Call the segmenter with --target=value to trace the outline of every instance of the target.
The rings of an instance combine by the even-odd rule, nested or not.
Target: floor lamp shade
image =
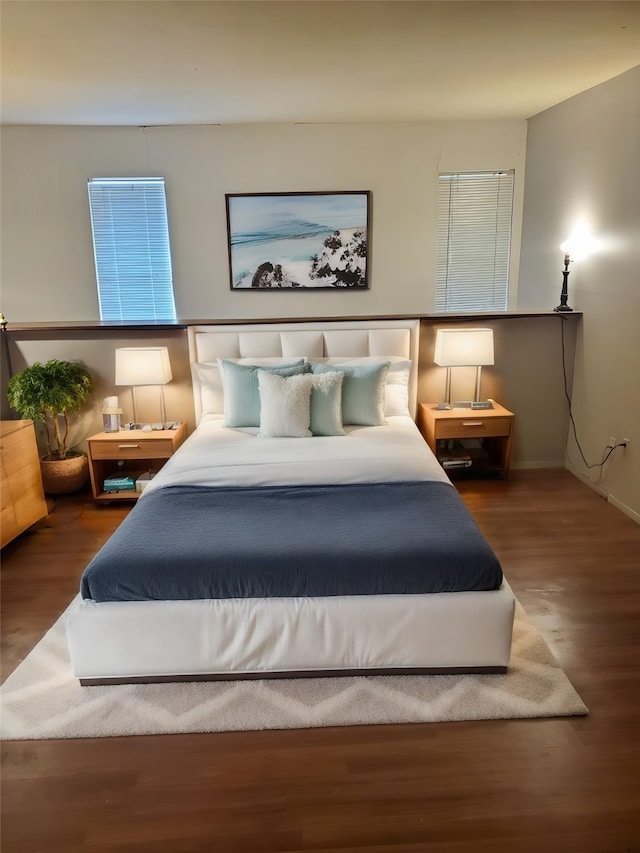
[[[138,421],[135,409],[135,386],[163,386],[173,379],[167,346],[158,347],[139,347],[117,348],[115,352],[115,384],[132,386],[132,391],[134,414],[134,421]],[[162,390],[162,421],[165,422],[164,401],[164,394]]]
[[[477,367],[475,401],[479,401],[480,379],[480,372],[483,365],[494,365],[493,329],[485,328],[477,329],[438,329],[436,335],[434,358],[436,365],[447,367],[447,378],[446,401],[450,405],[451,367],[472,366]]]

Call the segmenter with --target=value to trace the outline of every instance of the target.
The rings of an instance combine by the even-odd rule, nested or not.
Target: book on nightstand
[[[135,491],[137,478],[142,475],[138,473],[126,474],[122,473],[117,475],[107,477],[104,479],[103,486],[105,492]]]
[[[472,460],[470,456],[466,455],[460,455],[458,456],[447,456],[439,457],[439,461],[444,469],[452,469],[467,468],[472,466]]]

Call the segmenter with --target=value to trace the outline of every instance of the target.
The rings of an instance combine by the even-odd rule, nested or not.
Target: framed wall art
[[[341,192],[306,192],[225,194],[226,206],[231,290],[269,289],[273,290],[352,289],[368,289],[370,205],[370,191],[345,191]]]

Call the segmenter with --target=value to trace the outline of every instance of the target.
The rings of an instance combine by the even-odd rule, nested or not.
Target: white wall
[[[99,320],[86,184],[88,177],[161,175],[166,178],[177,312],[184,319],[224,319],[430,313],[434,311],[436,184],[438,170],[516,169],[513,269],[517,274],[527,125],[524,121],[482,121],[365,124],[196,126],[148,128],[68,127],[3,127],[1,152],[2,178],[2,311],[12,321]],[[370,290],[363,292],[231,292],[229,285],[224,193],[231,192],[342,190],[372,190],[371,269]]]
[[[164,387],[167,419],[186,421],[190,432],[195,426],[187,337],[183,329],[156,331],[135,331],[128,333],[124,328],[113,330],[106,328],[86,331],[67,330],[63,335],[57,331],[13,332],[10,344],[10,355],[13,374],[36,362],[42,363],[54,358],[81,362],[91,372],[95,391],[81,412],[71,418],[70,447],[78,446],[86,452],[85,437],[102,430],[102,401],[106,396],[117,395],[123,412],[123,422],[134,420],[131,387],[115,386],[115,349],[119,347],[167,345],[174,379]],[[136,396],[136,414],[142,422],[161,421],[161,407],[158,387],[139,387]],[[45,453],[44,430],[39,424],[36,429],[41,451]],[[2,418],[14,417],[3,394]]]
[[[534,117],[529,123],[519,296],[519,306],[524,309],[552,308],[559,303],[563,254],[559,247],[579,221],[585,220],[599,244],[599,250],[585,260],[572,264],[569,279],[569,305],[584,314],[577,340],[573,394],[573,411],[580,443],[589,463],[601,461],[609,436],[632,439],[625,453],[619,450],[601,472],[599,468],[587,469],[570,433],[565,454],[568,467],[589,481],[619,507],[640,522],[640,66]]]
[[[86,183],[94,176],[159,175],[166,177],[178,314],[191,320],[433,313],[434,306],[437,176],[438,170],[516,169],[513,268],[517,273],[524,178],[526,123],[518,121],[469,122],[137,128],[79,127],[5,127],[2,131],[2,310],[11,322],[98,320],[98,312]],[[224,192],[362,189],[372,190],[371,290],[357,293],[233,292],[229,291]],[[484,370],[483,389],[516,412],[515,466],[562,465],[566,417],[557,358],[559,347],[555,318],[533,320],[500,320],[491,322],[496,334],[496,366]],[[13,338],[14,369],[48,358],[80,358],[93,373],[98,387],[91,412],[87,412],[77,438],[100,427],[100,397],[119,392],[126,407],[129,394],[113,386],[113,351],[117,345],[137,345],[121,331],[101,330],[88,333],[26,333]],[[181,335],[149,336],[142,343],[169,343],[175,380],[166,387],[168,416],[194,424],[186,353]],[[444,380],[443,369],[432,366],[433,326],[427,326],[423,340],[421,401],[440,401]],[[471,392],[463,386],[455,391],[462,398]],[[546,414],[541,428],[538,413],[544,405]]]

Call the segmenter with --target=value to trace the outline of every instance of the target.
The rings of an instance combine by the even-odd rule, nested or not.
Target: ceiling
[[[270,122],[352,122],[526,118],[640,64],[640,2],[598,2],[534,0],[446,0],[442,2],[370,0],[232,0],[228,2],[177,0],[1,0],[1,121],[6,124],[146,125]]]

